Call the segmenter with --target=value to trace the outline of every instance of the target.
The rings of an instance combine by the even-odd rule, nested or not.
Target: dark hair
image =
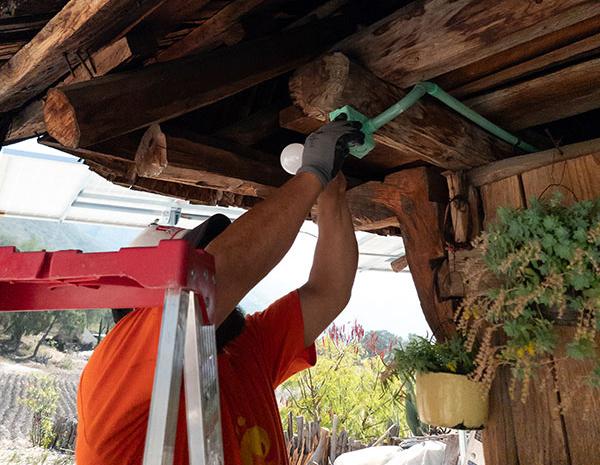
[[[228,343],[232,341],[240,335],[245,327],[245,316],[242,310],[238,307],[236,307],[216,330],[216,344],[218,353],[221,353]],[[112,309],[113,318],[116,324],[125,316],[135,309]]]

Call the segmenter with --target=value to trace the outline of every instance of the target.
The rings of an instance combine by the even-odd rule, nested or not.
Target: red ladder
[[[53,252],[19,252],[13,247],[0,247],[0,311],[25,311],[103,308],[127,308],[164,306],[144,455],[144,465],[172,465],[181,381],[184,372],[189,455],[191,465],[217,465],[223,463],[215,337],[214,327],[208,324],[208,315],[214,301],[214,262],[212,256],[201,250],[193,249],[186,240],[161,241],[157,247],[123,248],[117,252],[85,253],[73,250]]]

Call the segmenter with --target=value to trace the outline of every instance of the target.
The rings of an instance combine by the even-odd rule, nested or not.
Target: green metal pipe
[[[407,110],[416,103],[426,94],[431,95],[455,111],[498,138],[526,152],[536,152],[540,150],[493,123],[441,89],[437,84],[425,81],[417,83],[408,94],[396,103],[378,115],[370,119],[350,106],[345,106],[334,111],[329,115],[332,121],[341,114],[345,114],[347,119],[353,121],[360,121],[362,125],[362,130],[365,135],[365,143],[361,146],[354,146],[350,148],[350,153],[359,158],[363,157],[372,150],[375,144],[372,135],[376,131]]]

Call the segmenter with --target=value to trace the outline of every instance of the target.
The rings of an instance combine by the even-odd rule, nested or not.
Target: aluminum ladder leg
[[[172,465],[173,461],[182,376],[185,380],[186,412],[190,465],[223,465],[223,452],[220,417],[216,346],[214,326],[202,324],[203,320],[199,302],[193,292],[177,289],[168,289],[165,295],[157,357],[143,463],[145,465]]]

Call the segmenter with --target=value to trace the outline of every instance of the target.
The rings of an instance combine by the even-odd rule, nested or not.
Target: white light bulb
[[[293,143],[288,145],[282,150],[280,158],[280,163],[284,170],[290,174],[295,175],[298,170],[302,164],[302,156],[304,145],[299,143]]]

